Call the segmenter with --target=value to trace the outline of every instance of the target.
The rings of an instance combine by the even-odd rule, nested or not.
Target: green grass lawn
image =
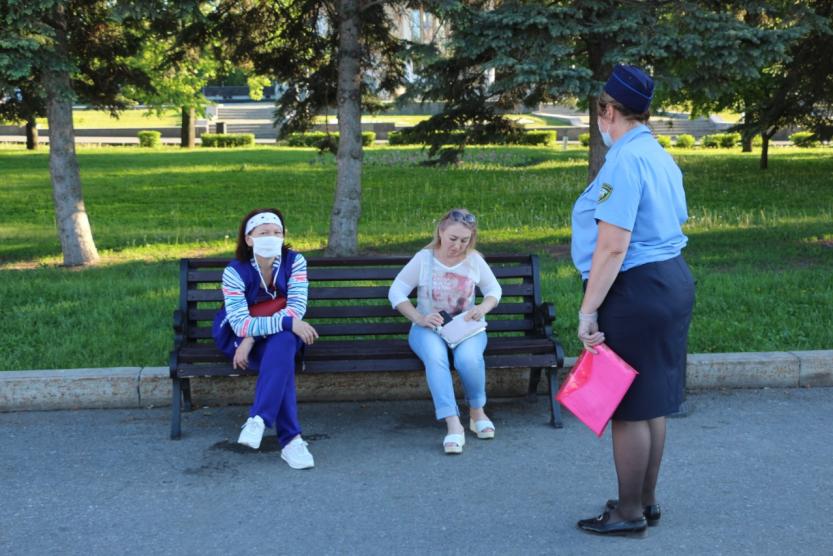
[[[121,111],[117,117],[112,117],[109,112],[98,110],[75,110],[73,114],[75,128],[116,128],[155,127],[179,127],[181,123],[181,113],[177,108],[167,111],[161,115],[149,114],[144,110],[138,109]],[[45,119],[42,125],[46,125]]]
[[[734,123],[738,122],[742,118],[742,114],[731,110],[724,110],[717,112],[712,112],[711,115],[715,115],[721,117],[725,122]],[[692,107],[686,103],[682,105],[672,105],[666,106],[663,108],[669,112],[686,113],[691,114]],[[704,116],[708,118],[708,114]]]
[[[383,113],[374,115],[362,115],[362,122],[367,123],[376,123],[389,122],[394,124],[399,127],[406,127],[413,126],[422,121],[429,119],[431,115],[405,115]],[[569,125],[568,121],[560,118],[547,116],[535,116],[531,114],[515,114],[506,116],[510,119],[517,121],[525,127],[537,127],[561,125]],[[317,116],[313,119],[315,123],[322,124],[327,121],[331,124],[337,124],[338,121],[335,115],[328,116]]]
[[[159,127],[177,127],[181,125],[181,116],[179,110],[175,109],[170,110],[161,115],[149,114],[143,109],[130,109],[120,112],[118,117],[113,117],[107,110],[89,110],[75,109],[73,115],[75,129]],[[429,118],[429,115],[404,115],[392,113],[384,113],[373,115],[362,115],[362,121],[366,123],[385,122],[391,122],[400,127],[409,127]],[[508,115],[510,119],[518,120],[524,127],[537,127],[557,125],[569,125],[568,121],[554,117],[542,117],[529,114]],[[328,120],[332,124],[337,124],[337,118],[333,115],[328,117],[323,115],[314,117],[314,123],[323,123]],[[38,123],[40,128],[48,128],[47,118],[39,118]],[[7,123],[0,121],[0,125]]]
[[[723,119],[723,121],[731,123],[736,123],[740,121],[743,115],[732,111],[722,111],[715,114]]]
[[[102,261],[97,267],[79,270],[62,269],[45,150],[33,153],[16,147],[0,148],[0,291],[5,306],[0,326],[0,370],[119,366],[165,365],[172,341],[171,317],[178,295],[177,258],[189,255],[230,255],[238,219],[253,206],[277,206],[286,211],[288,240],[305,253],[318,254],[325,243],[336,173],[333,157],[319,157],[313,150],[266,147],[233,150],[199,149],[78,148],[84,195]],[[685,230],[690,239],[686,255],[698,283],[698,298],[690,342],[690,352],[776,351],[833,348],[833,183],[833,149],[772,149],[769,171],[758,170],[758,153],[692,150],[672,151],[684,171],[691,219]],[[455,168],[429,168],[413,165],[424,156],[418,148],[377,147],[366,150],[360,242],[367,252],[410,254],[428,241],[434,219],[453,206],[467,206],[479,216],[482,252],[535,252],[541,255],[545,299],[555,302],[559,314],[556,328],[570,355],[579,352],[574,332],[581,287],[569,257],[571,206],[585,185],[587,151],[528,147],[470,148],[465,163]]]
[[[361,119],[363,123],[393,123],[397,126],[402,127],[408,127],[413,126],[422,121],[429,119],[431,115],[403,115],[382,113],[372,115],[364,114]],[[338,119],[334,114],[328,116],[320,115],[314,117],[313,122],[317,124],[323,124],[328,121],[331,125],[337,125]]]
[[[528,127],[553,126],[569,126],[573,125],[569,120],[549,115],[536,115],[527,114],[520,116],[523,118],[532,120],[532,123],[526,125]]]
[[[181,125],[181,118],[179,110],[173,109],[160,116],[155,114],[148,115],[145,109],[130,109],[120,112],[118,117],[113,117],[107,110],[88,110],[76,109],[73,113],[73,121],[75,129],[118,128],[159,127],[177,127]],[[48,128],[47,118],[38,118],[37,122],[40,128]]]

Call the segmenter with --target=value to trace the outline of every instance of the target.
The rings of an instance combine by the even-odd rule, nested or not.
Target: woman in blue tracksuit
[[[258,370],[258,378],[249,418],[243,426],[238,442],[254,449],[259,449],[265,427],[275,427],[282,448],[281,456],[293,469],[313,468],[314,461],[302,437],[298,419],[294,376],[296,355],[302,344],[311,344],[317,337],[316,330],[302,319],[306,311],[308,286],[306,261],[302,255],[284,245],[285,227],[283,215],[276,209],[255,209],[242,219],[238,232],[236,256],[225,269],[222,277],[223,307],[216,316],[213,327],[213,337],[218,348],[232,360],[234,368],[245,369],[250,366]],[[267,316],[253,316],[252,312],[262,315],[264,303],[267,307]],[[259,304],[260,310],[252,309]]]
[[[681,253],[688,240],[680,228],[688,217],[681,172],[671,156],[657,143],[647,125],[654,80],[637,67],[616,65],[598,101],[598,124],[604,143],[609,147],[603,167],[574,205],[572,224],[572,257],[584,280],[585,290],[579,313],[578,336],[587,349],[604,342],[639,373],[612,417],[613,456],[618,480],[619,500],[609,500],[602,515],[577,522],[581,529],[598,534],[618,534],[644,531],[647,524],[656,524],[661,516],[655,492],[664,447],[667,415],[677,412],[683,397],[688,332],[694,301],[694,281]]]

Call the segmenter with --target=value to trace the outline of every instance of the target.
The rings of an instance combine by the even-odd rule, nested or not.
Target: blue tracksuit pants
[[[250,417],[260,416],[268,427],[274,427],[281,447],[285,446],[296,436],[302,433],[297,415],[296,387],[294,378],[296,354],[301,345],[300,339],[290,331],[283,331],[276,334],[257,339],[249,355],[249,366],[259,371],[253,404],[250,411]],[[239,343],[241,339],[237,337],[237,342],[231,342],[221,348],[225,355],[232,358],[236,349],[235,343]]]

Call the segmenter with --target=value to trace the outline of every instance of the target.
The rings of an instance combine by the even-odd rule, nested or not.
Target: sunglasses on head
[[[449,217],[453,220],[470,224],[476,224],[476,219],[474,215],[470,213],[465,213],[461,211],[457,210],[453,210],[449,213]]]

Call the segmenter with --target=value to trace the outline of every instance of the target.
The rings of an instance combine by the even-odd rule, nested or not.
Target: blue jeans
[[[426,377],[434,404],[436,419],[441,420],[450,416],[459,416],[459,410],[456,402],[446,343],[439,335],[432,330],[415,324],[410,331],[408,340],[411,348],[425,365]],[[453,349],[454,366],[462,381],[469,407],[475,409],[484,407],[486,402],[485,383],[485,364],[483,356],[487,343],[487,337],[484,331],[464,341]]]

